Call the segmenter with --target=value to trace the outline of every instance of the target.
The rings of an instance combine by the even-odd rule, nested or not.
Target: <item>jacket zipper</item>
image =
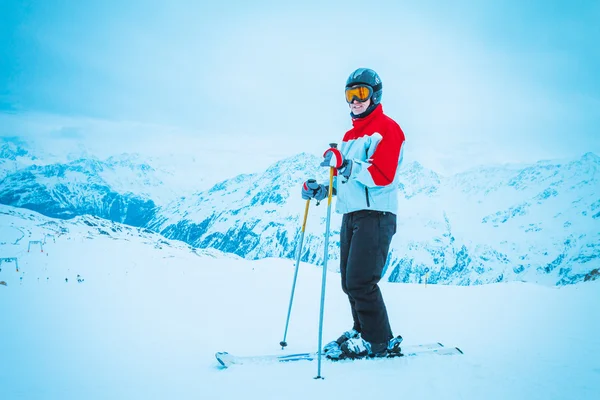
[[[370,207],[370,204],[368,191],[368,187],[365,187],[365,191],[366,199],[367,207]]]

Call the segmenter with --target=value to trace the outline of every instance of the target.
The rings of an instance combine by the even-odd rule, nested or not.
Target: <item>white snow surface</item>
[[[272,363],[221,368],[213,356],[217,350],[240,355],[281,354],[314,351],[317,347],[322,268],[301,263],[285,352],[278,344],[282,340],[295,265],[290,260],[272,259],[250,261],[216,251],[198,250],[149,232],[87,216],[67,221],[51,219],[23,209],[0,205],[0,257],[17,257],[20,271],[12,261],[0,264],[0,308],[0,399],[448,399],[599,399],[600,389],[600,281],[557,287],[515,282],[466,287],[388,283],[381,283],[394,333],[403,335],[405,345],[436,341],[463,349],[465,355],[332,363],[324,360],[322,367],[323,380],[315,380],[318,362]],[[323,342],[330,341],[351,326],[349,304],[339,285],[340,275],[329,269],[327,278]],[[46,241],[41,252],[39,244],[27,253],[29,241]]]

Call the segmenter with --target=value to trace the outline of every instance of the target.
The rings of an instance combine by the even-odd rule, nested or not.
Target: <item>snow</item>
[[[462,348],[464,355],[333,363],[324,361],[322,368],[323,381],[313,379],[317,372],[317,362],[247,365],[221,369],[213,355],[219,350],[241,355],[279,354],[294,271],[293,261],[278,259],[248,260],[215,251],[203,251],[137,229],[82,216],[69,221],[52,220],[30,211],[0,205],[0,256],[19,257],[19,273],[12,264],[1,264],[0,289],[0,385],[3,399],[304,399],[363,398],[386,399],[597,399],[600,392],[600,281],[557,287],[515,282],[466,287],[388,283],[381,284],[394,332],[403,336],[407,345],[435,341]],[[321,275],[319,266],[301,263],[287,339],[289,353],[317,350]],[[336,272],[328,270],[323,340],[329,341],[351,326],[351,316]],[[43,240],[45,235],[57,233],[56,242],[48,240],[42,252],[37,249],[27,252],[28,240]]]

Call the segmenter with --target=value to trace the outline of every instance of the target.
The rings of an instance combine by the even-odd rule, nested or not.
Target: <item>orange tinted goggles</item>
[[[345,95],[347,103],[352,103],[356,99],[361,102],[364,102],[371,98],[373,91],[371,87],[367,85],[360,85],[349,88],[346,88]]]

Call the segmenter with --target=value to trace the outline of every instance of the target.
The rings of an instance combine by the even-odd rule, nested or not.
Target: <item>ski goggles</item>
[[[352,103],[356,99],[361,102],[364,102],[370,99],[373,93],[373,89],[367,85],[362,84],[351,87],[345,89],[345,95],[347,103]]]

